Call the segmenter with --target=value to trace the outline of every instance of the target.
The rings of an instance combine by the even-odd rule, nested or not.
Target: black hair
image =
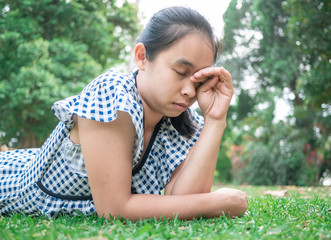
[[[213,63],[216,63],[219,54],[220,48],[219,42],[215,36],[212,28],[209,22],[200,14],[196,11],[189,8],[181,7],[169,7],[171,8],[166,8],[154,14],[144,29],[138,37],[136,43],[140,42],[144,44],[146,51],[146,57],[148,61],[153,61],[160,52],[170,47],[173,43],[189,34],[197,32],[204,34],[209,38],[212,44],[214,55]],[[179,133],[186,137],[190,137],[196,130],[196,128],[192,121],[191,113],[187,110],[178,116],[170,118],[173,125]]]

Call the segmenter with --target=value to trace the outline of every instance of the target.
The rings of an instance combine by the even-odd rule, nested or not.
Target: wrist
[[[222,130],[223,130],[223,132],[226,127],[226,118],[218,119],[211,118],[209,117],[205,117],[204,122],[204,127],[210,128],[216,130],[214,131],[218,130]]]
[[[219,119],[214,118],[210,117],[205,117],[204,120],[206,126],[206,124],[208,125],[218,127],[224,127],[225,129],[226,125],[226,117]]]

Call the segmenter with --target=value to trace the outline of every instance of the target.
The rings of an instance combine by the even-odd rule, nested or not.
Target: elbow
[[[126,199],[128,200],[122,200],[117,203],[107,204],[99,204],[95,203],[95,207],[97,215],[99,218],[112,219],[118,219],[122,218],[129,219],[130,217],[130,212],[128,209],[128,201],[130,200]]]

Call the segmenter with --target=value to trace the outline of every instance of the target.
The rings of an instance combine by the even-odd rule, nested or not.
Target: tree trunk
[[[32,148],[39,147],[39,141],[36,139],[35,134],[35,133],[31,131],[30,130],[26,136],[22,136],[19,143],[19,148]]]

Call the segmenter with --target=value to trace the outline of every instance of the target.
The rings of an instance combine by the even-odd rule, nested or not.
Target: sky
[[[182,6],[189,7],[196,10],[201,14],[209,21],[212,26],[217,37],[223,37],[223,29],[224,25],[222,17],[228,6],[231,0],[138,0],[138,6],[140,14],[141,19],[143,24],[146,24],[148,20],[152,17],[153,14],[164,8],[172,6]]]

